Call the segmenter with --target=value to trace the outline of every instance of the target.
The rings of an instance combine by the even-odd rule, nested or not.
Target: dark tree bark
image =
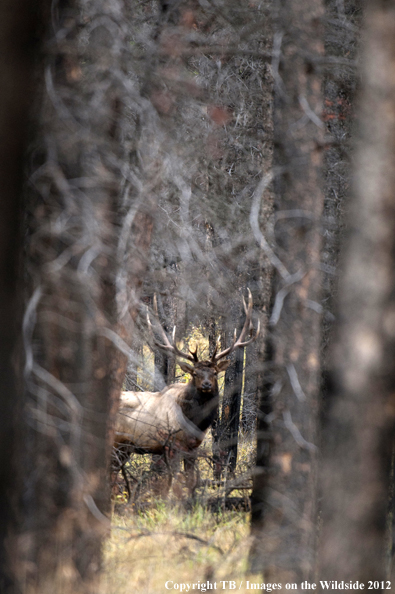
[[[224,391],[219,432],[219,448],[221,452],[221,458],[231,473],[234,473],[237,461],[238,441],[240,418],[240,412],[242,392],[242,386],[244,359],[244,348],[236,350],[232,357],[232,362],[225,374]],[[237,326],[238,336],[244,324],[244,319],[239,319]]]
[[[38,54],[42,21],[40,12],[45,3],[20,0],[5,1],[0,4],[0,78],[2,82],[0,97],[0,185],[1,189],[0,212],[0,384],[0,525],[0,592],[10,594],[16,592],[16,577],[13,572],[16,552],[14,539],[17,528],[17,516],[15,512],[15,502],[18,485],[17,435],[20,416],[22,394],[20,345],[22,316],[20,265],[22,234],[22,188],[24,159],[26,149],[31,97],[34,92],[33,67]]]
[[[35,100],[34,136],[29,163],[29,182],[25,202],[26,214],[25,277],[28,281],[28,301],[24,318],[26,401],[26,425],[18,437],[25,448],[20,463],[24,469],[24,485],[19,504],[21,520],[18,557],[19,584],[28,592],[46,594],[57,589],[63,592],[99,592],[102,541],[109,528],[110,495],[108,478],[111,437],[110,422],[115,413],[127,363],[127,354],[152,232],[156,185],[151,184],[149,194],[142,190],[139,197],[129,188],[129,202],[121,196],[129,148],[125,150],[123,140],[127,132],[126,108],[132,93],[121,82],[125,72],[124,53],[129,33],[122,17],[121,3],[73,1],[57,4],[51,15],[51,30],[39,68],[44,82],[41,95]]]
[[[222,443],[222,432],[223,428],[222,421],[222,417],[224,410],[224,398],[225,384],[223,387],[223,392],[218,409],[211,428],[212,436],[212,452],[214,465],[213,474],[215,480],[220,480],[226,461],[226,451],[221,451]],[[227,333],[224,327],[225,325],[225,321],[222,317],[217,325],[220,338],[220,346],[227,344]],[[225,376],[224,378],[224,385],[225,383]]]
[[[173,382],[175,378],[175,362],[174,357],[170,357],[163,353],[157,348],[154,353],[155,374],[154,381],[154,391],[160,391],[166,386]],[[174,298],[169,295],[164,297],[158,296],[158,312],[159,320],[166,333],[171,335],[174,325],[175,327],[176,314]]]
[[[318,411],[320,328],[320,274],[319,270],[321,239],[320,226],[323,204],[323,194],[321,188],[322,134],[323,124],[320,119],[321,105],[321,80],[316,65],[323,52],[322,3],[318,0],[291,0],[275,4],[274,65],[275,98],[274,113],[274,156],[275,220],[276,257],[270,256],[275,269],[273,279],[273,304],[267,338],[266,364],[271,372],[264,387],[258,429],[258,458],[252,498],[252,528],[255,540],[251,554],[252,568],[262,570],[269,581],[298,583],[311,577],[313,572],[316,526],[317,417]],[[269,408],[273,412],[267,417]]]
[[[364,582],[385,579],[385,529],[395,416],[394,391],[395,376],[394,372],[395,340],[394,326],[395,180],[394,172],[395,140],[394,68],[395,12],[393,4],[380,1],[369,2],[366,8],[358,137],[356,147],[354,196],[348,221],[348,235],[344,253],[344,269],[339,291],[339,313],[333,359],[332,385],[328,423],[323,439],[323,526],[321,542],[321,575],[326,579],[350,579]]]
[[[323,390],[326,394],[327,364],[328,348],[331,342],[335,306],[338,287],[338,265],[340,246],[345,224],[345,214],[349,200],[351,185],[352,138],[355,112],[354,101],[358,79],[356,70],[358,45],[360,37],[360,25],[363,3],[359,0],[348,0],[341,2],[334,0],[326,0],[325,33],[325,52],[329,62],[326,67],[324,81],[324,108],[323,117],[329,137],[324,159],[325,175],[324,229],[322,254],[323,286],[323,297],[322,301],[324,309],[323,328],[323,352],[322,357],[323,379]]]
[[[243,402],[241,418],[241,426],[242,430],[245,435],[252,435],[256,429],[256,422],[258,406],[258,385],[257,380],[258,376],[257,369],[257,345],[253,343],[250,347],[246,355],[245,366],[245,379],[243,395]]]

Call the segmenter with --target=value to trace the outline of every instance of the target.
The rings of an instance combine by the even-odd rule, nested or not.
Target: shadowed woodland
[[[0,393],[0,594],[166,592],[165,582],[237,580],[239,591],[271,589],[270,584],[294,584],[299,593],[302,582],[329,580],[377,584],[376,591],[391,590],[394,570],[395,255],[395,5],[381,0],[226,0],[3,0],[0,9],[0,188]]]

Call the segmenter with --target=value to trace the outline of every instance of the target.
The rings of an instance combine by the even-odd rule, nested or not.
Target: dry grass
[[[246,579],[256,582],[260,580],[256,577],[246,576],[248,554],[250,542],[249,531],[249,514],[229,511],[213,513],[198,505],[188,512],[183,506],[172,507],[164,502],[160,502],[155,506],[143,512],[135,513],[130,509],[122,515],[114,514],[112,534],[106,545],[105,554],[105,571],[104,578],[105,594],[123,594],[138,593],[161,594],[168,591],[164,585],[168,580],[178,584],[190,584],[209,581],[217,583],[217,589],[223,591],[221,580],[236,580],[238,592],[247,592],[245,587]]]
[[[247,592],[246,581],[259,582],[259,576],[247,576],[247,571],[250,542],[250,514],[244,511],[230,511],[221,506],[225,497],[225,488],[204,487],[196,491],[194,505],[187,497],[187,490],[182,485],[182,475],[174,483],[167,500],[162,500],[154,493],[153,485],[149,483],[133,504],[124,505],[120,496],[113,517],[112,534],[105,547],[104,594],[128,594],[132,593],[163,594],[167,592],[180,592],[182,588],[166,589],[165,584],[169,581],[179,584],[190,584],[190,592],[205,591],[197,585],[208,581],[217,583],[217,591],[228,591],[220,581],[235,580],[238,592]],[[247,477],[251,466],[253,445],[251,440],[244,439],[240,448],[238,468],[236,474],[237,478]],[[212,475],[210,466],[204,456],[209,454],[211,447],[208,439],[199,462],[200,479],[207,479]],[[135,456],[131,462],[135,475],[143,470],[148,476],[150,460],[145,460],[140,456]],[[248,500],[249,490],[231,492],[233,497]],[[219,504],[216,509],[207,506],[215,498]]]

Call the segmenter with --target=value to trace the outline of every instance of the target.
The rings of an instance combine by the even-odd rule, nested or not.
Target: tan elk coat
[[[189,451],[195,449],[202,443],[206,432],[202,431],[183,414],[179,401],[185,390],[186,384],[173,384],[161,392],[122,392],[120,408],[116,418],[115,433],[115,444],[132,444],[134,450],[146,450],[152,453],[161,453],[166,445],[171,449],[175,449],[183,451]]]

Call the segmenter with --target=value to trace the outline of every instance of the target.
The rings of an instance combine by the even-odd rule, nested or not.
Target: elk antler
[[[241,332],[238,339],[236,341],[236,330],[235,328],[233,342],[231,346],[217,354],[217,345],[212,356],[211,361],[215,363],[224,357],[230,354],[237,348],[245,347],[252,342],[256,340],[260,332],[260,321],[258,321],[257,329],[255,333],[249,340],[245,341],[245,337],[249,329],[251,336],[253,329],[253,325],[251,320],[252,314],[252,309],[253,305],[252,294],[248,288],[248,308],[243,297],[243,304],[246,316],[245,322]]]
[[[153,338],[155,345],[162,350],[168,353],[172,353],[176,356],[187,359],[195,364],[198,360],[197,351],[197,346],[194,352],[190,351],[190,354],[180,351],[177,347],[175,342],[175,338],[176,326],[174,326],[172,334],[172,344],[169,340],[166,333],[161,324],[157,316],[157,307],[156,296],[154,296],[154,304],[155,318],[164,343],[164,344],[159,343],[156,339],[154,334],[153,327],[150,320],[148,308],[147,309],[147,321],[148,327]]]

